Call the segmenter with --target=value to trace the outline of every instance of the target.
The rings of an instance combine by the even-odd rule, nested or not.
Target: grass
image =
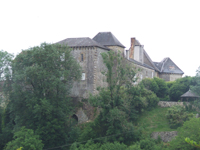
[[[166,115],[167,111],[168,108],[164,108],[158,107],[150,111],[147,111],[143,112],[143,113],[140,117],[138,121],[137,127],[138,125],[138,127],[142,127],[144,128],[144,132],[147,134],[151,134],[153,132],[170,131],[174,131],[177,129],[171,129],[169,126],[167,119],[165,115]]]

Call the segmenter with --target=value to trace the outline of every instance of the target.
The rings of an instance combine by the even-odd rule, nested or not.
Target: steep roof
[[[65,44],[66,44],[70,47],[94,47],[92,46],[96,47],[99,47],[104,49],[109,50],[108,48],[104,46],[99,43],[98,43],[90,38],[88,37],[85,37],[81,38],[68,38],[58,42],[57,43],[62,45]]]
[[[144,55],[150,63],[155,70],[158,71],[159,71],[159,70],[153,62],[145,50],[144,51]]]
[[[154,68],[153,67],[148,65],[144,63],[141,63],[131,58],[127,59],[134,63],[141,66],[154,70]]]
[[[188,91],[182,95],[181,96],[181,97],[190,98],[188,97],[193,98],[198,98],[199,96],[194,93],[190,90]]]
[[[121,44],[117,38],[110,32],[100,32],[92,39],[95,41],[105,46],[118,46],[124,48],[125,48],[125,46]]]
[[[155,66],[158,68],[161,73],[169,73],[180,74],[184,74],[184,73],[172,60],[168,57],[166,58],[165,58],[160,62],[154,62]]]

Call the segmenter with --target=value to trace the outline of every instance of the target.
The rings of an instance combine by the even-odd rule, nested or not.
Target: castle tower
[[[123,54],[124,54],[124,50],[125,46],[121,44],[117,38],[110,32],[100,32],[92,39],[95,41],[108,48],[117,52],[118,51],[119,51]]]

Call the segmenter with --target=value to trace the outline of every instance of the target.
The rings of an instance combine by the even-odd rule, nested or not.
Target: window
[[[84,60],[83,55],[82,53],[81,55],[81,61],[83,61]]]
[[[85,73],[82,73],[82,77],[81,80],[85,80]]]

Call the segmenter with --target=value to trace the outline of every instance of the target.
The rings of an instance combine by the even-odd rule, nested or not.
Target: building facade
[[[116,52],[120,51],[125,58],[130,62],[133,63],[136,68],[140,70],[137,74],[138,82],[145,78],[151,78],[158,77],[163,79],[166,81],[173,81],[179,78],[181,78],[184,73],[170,58],[166,58],[159,62],[153,62],[145,50],[143,44],[142,46],[136,38],[131,38],[131,45],[129,49],[125,51],[125,46],[121,44],[117,38],[110,32],[100,32],[92,39],[88,37],[82,38],[68,38],[56,43],[62,44],[66,44],[72,48],[72,53],[75,58],[80,64],[82,68],[82,78],[80,82],[74,83],[72,90],[72,96],[77,97],[87,98],[91,92],[91,94],[97,94],[96,88],[100,86],[101,87],[106,87],[107,85],[106,81],[106,77],[101,73],[106,70],[101,54],[103,52],[107,52],[111,50]]]

